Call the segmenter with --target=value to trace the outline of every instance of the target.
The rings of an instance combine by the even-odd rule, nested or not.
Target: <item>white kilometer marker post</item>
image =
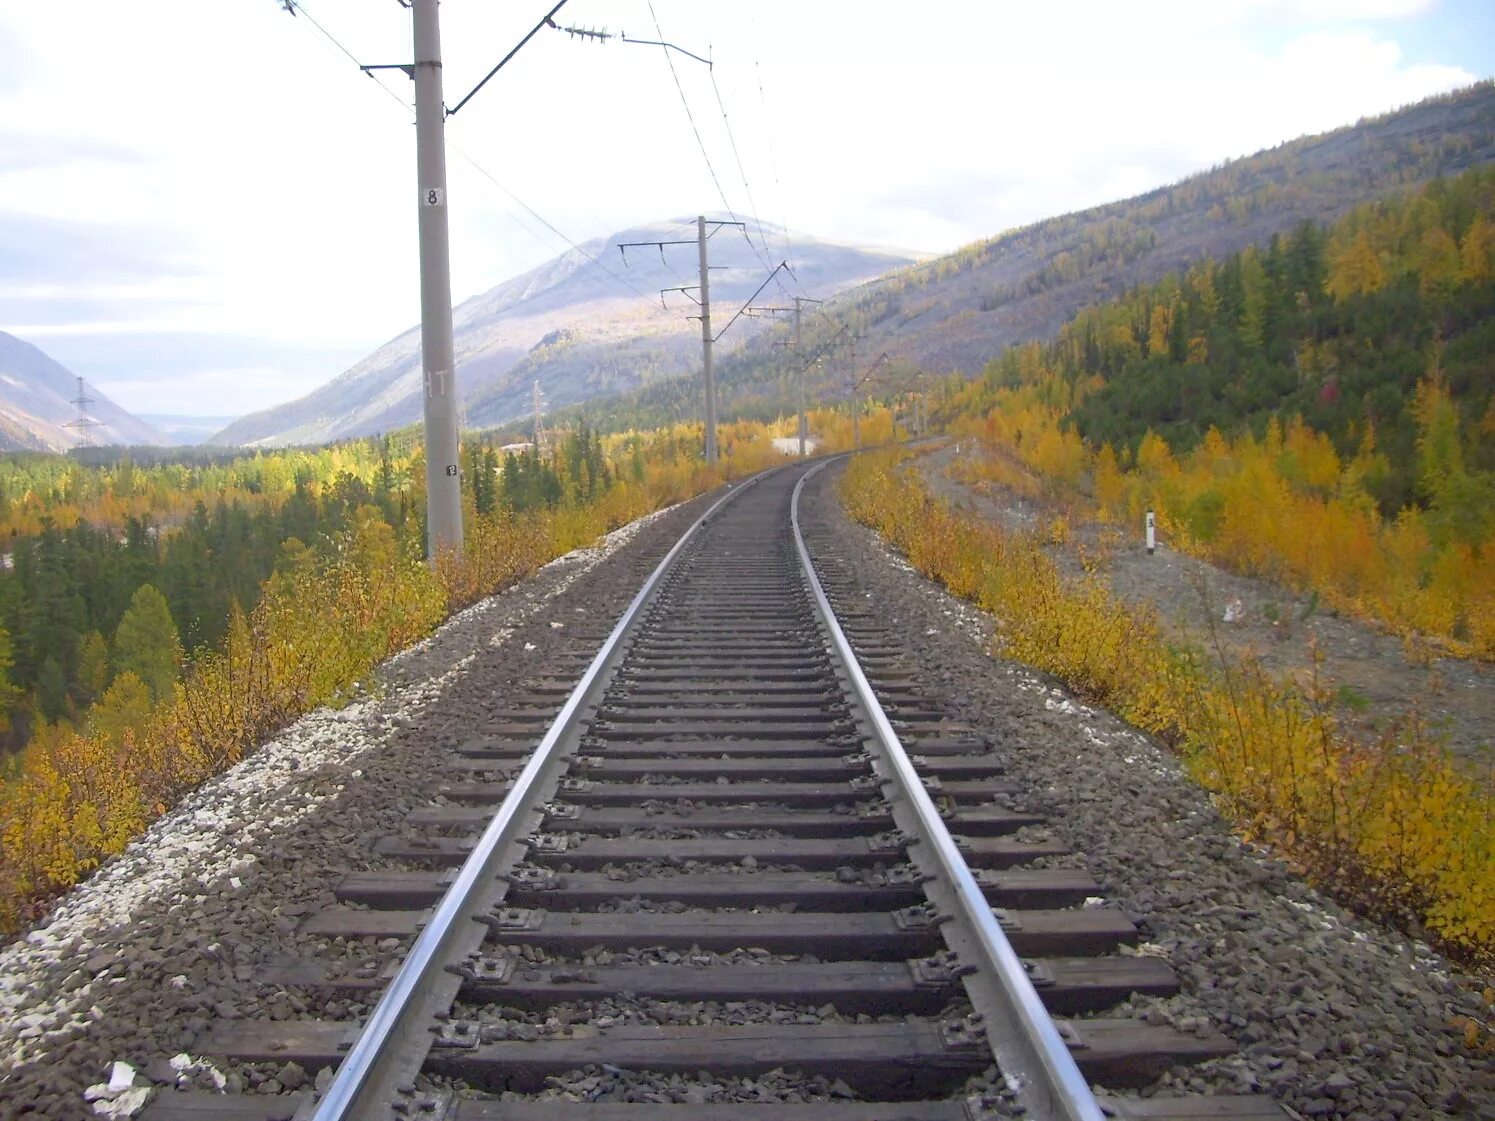
[[[1156,546],[1155,517],[1154,511],[1148,510],[1146,514],[1145,524],[1146,544],[1146,551],[1150,555],[1154,554]]]

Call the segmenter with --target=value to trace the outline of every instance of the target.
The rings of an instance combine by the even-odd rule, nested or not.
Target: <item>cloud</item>
[[[1323,21],[1357,21],[1403,19],[1423,14],[1434,6],[1433,0],[1297,0],[1296,7],[1305,19]]]
[[[0,132],[0,175],[32,170],[61,168],[87,163],[127,164],[140,162],[145,157],[138,151],[94,138],[54,136],[40,133],[5,130]]]
[[[30,285],[89,284],[191,275],[197,268],[188,260],[183,234],[168,228],[56,218],[14,211],[0,211],[0,284],[7,282]]]
[[[20,283],[0,284],[0,324],[10,324],[15,334],[84,334],[125,329],[150,330],[151,319],[179,320],[206,306],[195,283],[174,276],[115,284],[58,282],[50,284]]]
[[[7,21],[0,21],[0,95],[7,94],[23,87],[33,76],[37,69],[34,57],[26,48],[26,36]]]
[[[169,413],[178,416],[239,417],[266,407],[266,402],[288,401],[308,394],[329,379],[321,372],[290,372],[277,367],[251,365],[194,370],[188,380],[178,377],[142,377],[105,381],[100,378],[91,379],[117,403],[135,414]]]

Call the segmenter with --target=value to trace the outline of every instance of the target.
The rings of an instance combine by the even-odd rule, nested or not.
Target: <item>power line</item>
[[[711,74],[711,81],[737,167],[758,229],[762,250],[755,246],[745,224],[740,224],[746,241],[763,266],[771,270],[770,276],[777,276],[777,267],[772,264],[756,206],[715,75],[714,62],[672,42],[666,41],[651,2],[650,11],[660,38],[652,41],[627,36],[626,32],[612,33],[604,29],[599,30],[574,26],[560,26],[547,16],[530,34],[536,33],[541,26],[549,26],[572,37],[604,42],[611,39],[617,39],[630,44],[658,46],[663,49],[683,105],[702,154],[729,217],[735,220],[736,216],[715,171],[669,52],[673,50],[706,65]],[[562,6],[557,4],[551,15]]]
[[[770,265],[767,247],[762,225],[735,138],[731,129],[730,122],[716,78],[714,65],[710,68],[711,82],[723,120],[729,142],[759,235],[763,250],[759,255],[766,268]],[[751,236],[746,239],[752,245]],[[780,283],[781,291],[784,286]]]
[[[404,108],[413,114],[413,110],[403,98],[368,69],[364,67],[349,49],[311,14],[299,0],[282,0],[285,10],[294,15],[299,14],[305,17],[320,34],[337,50],[374,81],[377,86]]]
[[[664,51],[670,71],[704,160],[724,206],[736,225],[743,230],[745,239],[754,253],[771,272],[748,303],[771,281],[776,279],[780,270],[792,272],[785,263],[772,267],[767,257],[761,253],[746,231],[745,224],[738,221],[712,163],[672,59],[668,56],[671,49],[680,50],[694,58],[700,57],[664,41],[663,32],[650,0],[649,9],[660,38],[659,44]],[[474,156],[453,144],[450,148],[493,186],[499,190],[534,219],[613,281],[627,288],[636,296],[652,305],[652,299],[629,281],[608,269],[601,261],[568,236],[489,172]],[[350,50],[307,11],[299,0],[282,0],[284,8],[294,15],[298,13],[305,15],[317,31],[345,57],[376,82],[383,91],[409,112],[415,112],[412,107],[373,73],[377,69],[397,68],[413,75],[413,68],[402,65],[390,66],[368,66],[360,63],[356,55]],[[712,83],[728,135],[753,215],[766,249],[762,223],[758,216],[756,207],[720,92],[713,73]],[[444,114],[449,117],[469,101],[517,51],[517,46],[453,109]],[[530,32],[519,45],[521,47],[544,26],[556,27],[551,18],[567,0],[561,0]],[[583,37],[604,39],[612,37],[605,32],[583,32]],[[520,221],[518,224],[533,236],[538,236]],[[576,34],[575,29],[557,28],[571,33]],[[710,60],[701,60],[713,69]],[[712,223],[718,228],[725,223]],[[735,314],[728,327],[737,319]],[[760,96],[762,91],[760,76]]]
[[[742,227],[745,239],[753,253],[770,272],[769,279],[777,278],[781,266],[774,266],[766,253],[766,244],[763,252],[755,245],[746,230],[746,224],[738,221],[734,210],[729,202],[712,162],[670,53],[671,49],[679,50],[693,58],[705,62],[712,74],[712,83],[728,134],[734,155],[748,195],[748,201],[753,208],[755,221],[759,225],[760,239],[762,235],[761,221],[757,218],[756,209],[742,164],[714,75],[714,63],[665,41],[664,34],[651,0],[648,0],[648,7],[660,40],[655,44],[661,47],[704,161],[724,207],[733,223]],[[625,41],[640,42],[637,40],[628,40],[625,34]],[[781,280],[778,287],[783,290]]]
[[[781,228],[785,245],[784,258],[791,260],[795,258],[787,218],[787,214],[783,212],[783,194],[771,129],[767,129],[767,139],[771,170],[774,178],[775,190],[781,210]],[[760,101],[765,117],[769,116],[763,84],[760,65],[755,59],[754,66],[760,94]]]
[[[736,222],[736,216],[726,196],[708,153],[687,98],[669,50],[669,46],[661,42],[661,48],[680,97],[691,127],[710,175],[726,210],[732,220]],[[661,41],[665,38],[653,6],[652,0],[648,0],[649,11]]]
[[[645,293],[629,281],[608,269],[602,262],[552,224],[503,184],[464,150],[454,144],[449,144],[450,148],[485,178],[554,234],[587,260],[593,266],[616,282],[624,286],[653,307],[653,297]]]
[[[471,155],[455,144],[449,144],[450,149],[456,153],[484,178],[569,247],[583,256],[590,264],[652,306],[653,298],[622,277],[608,269],[594,256],[564,233],[500,181]],[[301,0],[283,0],[287,11],[304,16],[322,36],[364,73],[374,80],[376,85],[413,116],[415,111],[410,104],[375,75],[372,71],[388,67],[362,65],[354,53],[307,11]],[[543,243],[543,239],[511,215],[511,219]],[[558,3],[551,14],[560,9]],[[392,68],[406,69],[403,65]]]

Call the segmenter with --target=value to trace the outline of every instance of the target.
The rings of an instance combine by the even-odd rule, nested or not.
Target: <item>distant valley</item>
[[[170,444],[193,445],[209,442],[211,437],[234,421],[235,416],[205,416],[166,414],[141,414],[140,419],[162,433]]]

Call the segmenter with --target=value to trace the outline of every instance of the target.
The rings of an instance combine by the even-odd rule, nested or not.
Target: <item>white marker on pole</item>
[[[1146,530],[1146,550],[1149,555],[1154,554],[1156,546],[1156,534],[1155,530],[1156,524],[1154,511],[1148,510],[1146,514],[1145,524]]]

